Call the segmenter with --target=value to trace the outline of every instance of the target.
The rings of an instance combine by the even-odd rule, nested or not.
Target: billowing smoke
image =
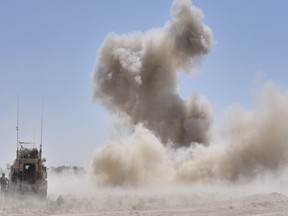
[[[172,167],[166,155],[166,152],[164,147],[156,137],[149,131],[144,128],[139,124],[132,135],[121,139],[116,142],[111,141],[101,148],[96,151],[93,163],[93,172],[97,174],[97,180],[99,183],[103,183],[107,185],[149,185],[163,182],[163,179],[172,179],[171,175],[173,172]]]
[[[212,34],[208,27],[201,23],[203,16],[202,12],[196,8],[187,0],[178,0],[173,3],[171,20],[163,28],[150,30],[145,33],[133,33],[126,35],[109,34],[99,50],[98,65],[94,76],[95,92],[95,99],[103,103],[111,113],[129,119],[132,129],[132,133],[126,137],[112,140],[96,150],[92,164],[92,171],[98,183],[109,185],[148,185],[160,183],[209,181],[207,182],[224,181],[234,182],[245,179],[250,179],[265,173],[275,173],[288,164],[288,132],[288,93],[271,83],[264,86],[259,96],[259,102],[255,110],[249,112],[239,107],[232,108],[226,114],[225,121],[222,125],[223,136],[220,143],[211,143],[211,108],[208,102],[195,93],[186,101],[180,98],[177,92],[177,71],[193,72],[196,68],[200,58],[209,51],[213,42]]]
[[[125,35],[117,35],[113,33],[109,34],[101,46],[99,53],[98,66],[94,77],[95,87],[95,99],[100,100],[111,112],[121,112],[129,116],[133,124],[141,123],[150,130],[165,143],[171,142],[176,146],[190,145],[193,142],[204,143],[208,143],[211,114],[211,110],[209,104],[198,95],[195,92],[187,101],[183,101],[179,96],[177,90],[177,72],[181,70],[192,71],[196,66],[200,58],[209,51],[212,43],[212,35],[210,29],[205,25],[200,22],[203,17],[202,12],[191,5],[190,1],[184,0],[175,1],[172,7],[171,21],[162,28],[150,30],[144,34],[138,32]]]
[[[199,149],[195,152],[193,160],[186,160],[178,171],[176,179],[180,180],[189,181],[206,180],[210,181],[221,180],[235,181],[243,179],[250,179],[259,175],[267,173],[275,173],[288,164],[288,135],[287,131],[288,125],[288,93],[282,90],[274,84],[268,83],[263,88],[259,99],[259,103],[254,112],[248,112],[239,107],[231,109],[227,114],[227,120],[224,124],[226,141],[223,145],[217,145],[206,148]]]
[[[212,144],[209,146],[197,145],[193,145],[189,147],[182,147],[177,149],[164,146],[154,134],[140,125],[136,126],[134,131],[130,136],[111,141],[96,151],[93,161],[92,171],[96,176],[98,182],[108,185],[148,185],[160,183],[183,182],[207,182],[226,181],[233,182],[243,180],[248,180],[269,173],[276,173],[287,166],[288,162],[288,135],[287,131],[288,125],[288,93],[282,90],[274,84],[270,83],[264,86],[259,97],[259,102],[254,111],[246,111],[240,107],[233,107],[226,114],[226,120],[222,126],[225,135],[221,143]]]

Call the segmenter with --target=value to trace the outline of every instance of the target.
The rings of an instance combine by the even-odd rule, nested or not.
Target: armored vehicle
[[[18,96],[17,99],[17,124],[16,128],[17,134],[17,145],[16,158],[10,168],[9,179],[9,185],[8,190],[9,194],[22,195],[36,195],[42,198],[47,198],[47,169],[44,164],[46,160],[45,158],[42,158],[42,143],[43,121],[43,103],[42,106],[41,133],[41,138],[40,142],[39,149],[35,148],[35,142],[27,142],[19,141],[19,137],[18,102]]]
[[[16,158],[13,164],[10,168],[9,181],[9,193],[15,194],[26,195],[37,195],[42,198],[46,198],[47,194],[47,169],[44,164],[46,160],[44,157],[42,160],[42,148],[40,144],[40,151],[36,148],[29,148],[22,146],[25,144],[30,144],[32,143],[19,142],[20,146],[21,146],[19,150],[17,147]]]

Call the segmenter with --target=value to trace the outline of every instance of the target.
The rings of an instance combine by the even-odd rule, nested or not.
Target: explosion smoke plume
[[[179,96],[177,92],[177,71],[183,69],[190,72],[196,65],[195,61],[208,52],[212,43],[212,35],[210,29],[201,22],[203,15],[200,10],[192,6],[190,2],[186,0],[180,1],[175,1],[172,7],[172,19],[163,28],[150,30],[144,34],[140,33],[133,33],[126,35],[117,35],[112,33],[107,36],[100,49],[99,54],[99,61],[94,80],[95,84],[95,98],[99,100],[111,111],[119,111],[124,113],[130,117],[133,124],[141,123],[159,137],[163,143],[171,142],[177,146],[189,145],[193,142],[203,143],[207,143],[209,139],[209,131],[211,115],[211,109],[207,102],[204,102],[195,92],[188,101],[183,101]]]
[[[222,126],[225,128],[226,136],[225,143],[222,145],[212,146],[208,148],[201,149],[198,153],[194,152],[194,160],[186,161],[178,171],[177,178],[187,181],[201,180],[205,179],[209,181],[222,180],[235,181],[246,178],[250,179],[255,177],[260,174],[265,174],[267,171],[275,173],[286,166],[288,162],[288,135],[287,131],[288,125],[288,93],[282,90],[273,83],[268,83],[263,88],[259,98],[259,103],[254,112],[248,112],[239,107],[231,109],[227,114],[227,122]]]
[[[212,145],[210,139],[211,109],[209,103],[195,93],[186,101],[182,100],[177,92],[177,72],[182,70],[190,72],[195,68],[199,59],[209,51],[213,42],[211,30],[200,21],[203,17],[202,12],[196,8],[187,0],[175,0],[172,6],[172,18],[163,28],[150,30],[144,34],[140,33],[133,33],[126,35],[109,34],[100,48],[98,63],[94,78],[95,90],[95,99],[100,101],[113,113],[120,113],[129,118],[134,130],[130,136],[111,141],[97,150],[93,159],[92,170],[98,182],[108,185],[143,185],[166,182],[225,181],[236,181],[244,178],[249,179],[269,171],[277,171],[287,163],[288,153],[288,132],[288,94],[273,84],[266,84],[260,96],[259,105],[254,112],[247,112],[242,109],[236,108],[231,109],[223,126],[225,130],[225,138],[217,145]],[[195,145],[196,143],[205,145]]]

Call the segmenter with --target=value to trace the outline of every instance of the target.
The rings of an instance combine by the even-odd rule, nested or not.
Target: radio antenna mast
[[[16,127],[17,141],[17,148],[16,155],[18,159],[19,149],[19,92],[17,95],[17,123]]]
[[[41,129],[40,144],[40,160],[42,157],[42,144],[43,130],[43,120],[44,106],[44,100],[42,100],[42,107],[41,122]]]

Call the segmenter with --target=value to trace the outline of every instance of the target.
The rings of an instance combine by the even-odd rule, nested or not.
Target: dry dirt
[[[211,215],[227,216],[246,215],[278,215],[288,215],[288,184],[282,181],[259,181],[251,183],[234,185],[224,184],[213,184],[173,185],[173,184],[154,187],[138,188],[124,188],[116,187],[110,188],[91,185],[86,177],[82,178],[69,175],[60,177],[56,177],[52,175],[49,179],[49,184],[48,197],[46,201],[40,201],[32,197],[18,198],[13,198],[5,196],[1,196],[0,207],[0,216],[29,215],[60,215],[58,216],[69,215],[77,216],[110,215],[120,216],[129,215],[149,216],[184,215],[198,215],[202,216]]]

